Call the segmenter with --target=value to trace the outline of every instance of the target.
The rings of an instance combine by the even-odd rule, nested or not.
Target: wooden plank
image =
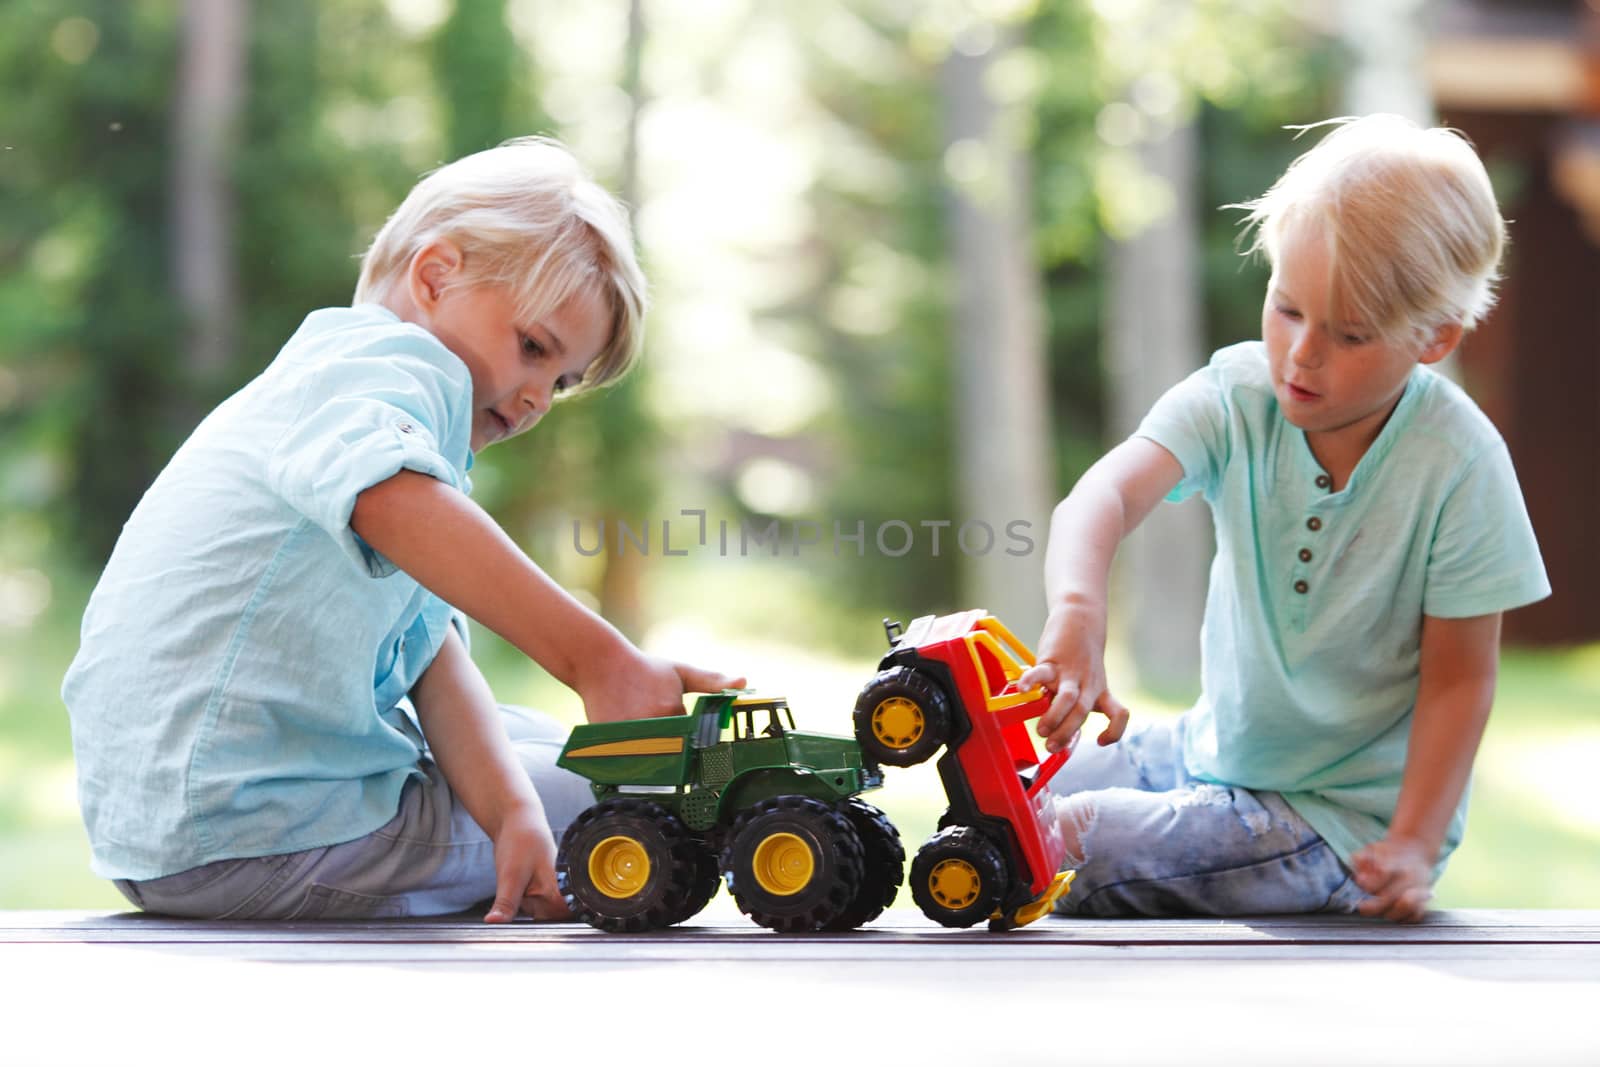
[[[542,942],[358,943],[0,944],[5,1032],[0,1061],[9,1065],[213,1063],[280,1067],[285,1058],[310,1063],[492,1063],[555,1056],[702,1067],[712,1060],[785,1067],[841,1054],[870,1063],[949,1062],[1000,1065],[1044,1062],[1316,1065],[1438,1062],[1463,1065],[1600,1064],[1600,1032],[1591,1021],[1600,996],[1600,951],[1593,945],[1368,945],[1219,944],[1103,946],[1038,945],[1014,937],[943,938],[886,947],[871,940],[756,936],[711,943],[686,938],[645,941],[597,937]],[[348,951],[361,957],[341,961],[321,955]]]
[[[136,913],[66,912],[0,912],[0,943],[206,943],[320,942],[422,944],[588,944],[592,949],[604,942],[651,944],[678,941],[700,945],[780,939],[832,943],[957,945],[1016,941],[1032,946],[1269,945],[1425,945],[1600,944],[1600,911],[1459,910],[1433,912],[1424,924],[1400,925],[1354,917],[1322,916],[1262,917],[1241,919],[1093,920],[1049,918],[1019,930],[994,935],[983,929],[948,930],[931,923],[911,909],[894,909],[862,931],[784,938],[750,924],[730,906],[714,906],[683,927],[641,935],[608,935],[579,924],[519,923],[490,927],[469,916],[387,921],[275,923],[178,920]]]
[[[0,1061],[8,1065],[209,1063],[223,1057],[231,1067],[280,1067],[286,1055],[309,1063],[486,1062],[557,1055],[702,1066],[711,1058],[780,1067],[842,1052],[872,1062],[1075,1063],[1334,1064],[1406,1062],[1600,1064],[1600,1031],[1591,1020],[1600,996],[1600,912],[1440,912],[1420,927],[1312,917],[1114,923],[1050,919],[1009,934],[943,930],[911,910],[895,909],[868,929],[851,935],[780,936],[758,929],[721,898],[690,927],[648,936],[611,936],[577,924],[486,926],[470,917],[365,923],[212,923],[95,912],[0,912]]]

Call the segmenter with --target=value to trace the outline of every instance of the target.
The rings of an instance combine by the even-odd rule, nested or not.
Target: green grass
[[[1600,790],[1590,785],[1600,764],[1600,644],[1559,651],[1510,651],[1506,653],[1497,704],[1479,759],[1467,838],[1437,890],[1440,907],[1591,907],[1600,894]],[[79,580],[55,577],[50,608],[29,628],[0,632],[0,908],[102,908],[123,906],[121,896],[87,870],[88,851],[76,804],[67,720],[58,695],[60,679],[74,651],[86,586]],[[759,618],[731,616],[704,622],[690,613],[653,631],[645,643],[652,651],[750,675],[752,686],[789,697],[804,727],[845,733],[856,690],[870,674],[880,649],[871,620],[841,623],[873,634],[857,656],[839,656],[793,638],[758,641],[748,635],[769,632]],[[545,708],[572,722],[582,714],[577,699],[496,639],[480,633],[474,647],[502,699]],[[937,777],[930,765],[893,773],[887,787],[872,797],[899,827],[910,851],[931,833],[944,803]],[[720,598],[703,589],[677,590],[657,602],[769,604],[807,595],[798,587],[756,595],[747,575],[727,574],[718,582],[738,586],[738,594]],[[813,600],[803,605],[806,630],[822,630],[824,609]],[[1172,710],[1153,697],[1134,693],[1130,706],[1156,714]]]

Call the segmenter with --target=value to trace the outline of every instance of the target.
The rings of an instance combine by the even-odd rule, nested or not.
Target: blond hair
[[[426,174],[376,234],[363,259],[354,302],[381,302],[401,280],[416,253],[436,241],[450,241],[462,254],[461,272],[452,285],[496,284],[509,288],[521,319],[536,322],[580,294],[596,295],[612,315],[610,338],[584,376],[582,390],[618,380],[636,359],[648,300],[646,282],[637,262],[625,207],[590,178],[564,146],[549,138],[523,137],[465,157]]]
[[[1361,323],[1381,334],[1423,343],[1441,326],[1454,323],[1470,330],[1492,306],[1506,233],[1485,168],[1464,135],[1446,128],[1424,129],[1401,116],[1377,114],[1359,118],[1338,118],[1298,129],[1334,127],[1319,143],[1299,157],[1261,198],[1229,206],[1245,210],[1246,252],[1264,251],[1274,266],[1285,233],[1303,223],[1323,231],[1333,264],[1331,304],[1346,320]]]

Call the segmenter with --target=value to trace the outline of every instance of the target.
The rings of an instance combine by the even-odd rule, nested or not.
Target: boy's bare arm
[[[1424,616],[1421,642],[1419,684],[1399,798],[1387,837],[1357,853],[1354,858],[1356,881],[1373,898],[1361,904],[1361,913],[1405,922],[1421,919],[1431,896],[1432,869],[1439,855],[1451,819],[1462,796],[1492,705],[1497,674],[1501,618],[1499,613],[1456,620]]]
[[[1040,718],[1037,729],[1052,752],[1064,746],[1093,710],[1103,711],[1112,721],[1098,740],[1107,745],[1122,736],[1128,712],[1105,687],[1104,658],[1109,570],[1119,544],[1182,478],[1182,468],[1169,451],[1148,439],[1134,437],[1117,446],[1092,467],[1054,511],[1046,558],[1045,582],[1049,613],[1038,647],[1039,663],[1021,676],[1023,686],[1042,685],[1055,693],[1050,710]]]
[[[569,914],[557,886],[554,866],[556,847],[541,801],[508,740],[493,693],[452,627],[440,651],[410,693],[432,753],[453,792],[494,843],[497,893],[485,921],[504,922],[514,918],[520,908],[539,918],[566,918]]]
[[[405,470],[359,494],[351,518],[351,528],[364,540],[432,592],[506,639],[579,694],[591,719],[598,720],[680,713],[684,691],[710,691],[742,685],[744,680],[643,655],[613,627],[566,592],[523,553],[486,512],[463,493],[427,475]]]

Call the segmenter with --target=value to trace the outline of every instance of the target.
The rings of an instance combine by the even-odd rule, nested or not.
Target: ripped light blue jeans
[[[1352,913],[1364,896],[1333,849],[1276,793],[1215,784],[1190,777],[1181,758],[1185,719],[1142,724],[1114,745],[1102,748],[1087,734],[1050,785],[1069,841],[1065,866],[1078,872],[1070,892],[1058,905],[1059,914],[1089,917],[1159,917],[1307,913]]]

